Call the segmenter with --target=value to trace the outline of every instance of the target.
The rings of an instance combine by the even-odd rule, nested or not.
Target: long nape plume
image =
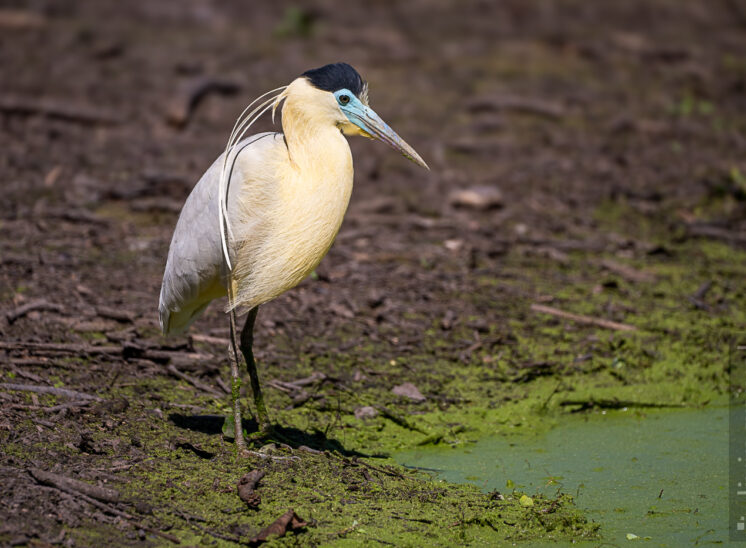
[[[275,109],[284,97],[284,92],[288,86],[282,86],[265,93],[258,97],[248,105],[237,119],[231,133],[224,153],[219,182],[219,224],[222,249],[229,276],[228,285],[230,298],[232,291],[232,282],[230,275],[233,269],[228,248],[228,242],[233,236],[228,217],[227,202],[234,162],[228,161],[236,146],[255,122],[272,107],[273,122]],[[273,96],[265,100],[249,112],[252,107],[269,95]],[[239,151],[232,155],[237,155]]]

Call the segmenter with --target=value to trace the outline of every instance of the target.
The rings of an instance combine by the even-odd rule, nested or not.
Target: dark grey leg
[[[250,310],[241,334],[240,342],[241,350],[244,356],[249,374],[256,409],[260,432],[267,433],[271,431],[271,427],[262,394],[255,362],[253,354],[253,330],[258,310],[258,306]]]

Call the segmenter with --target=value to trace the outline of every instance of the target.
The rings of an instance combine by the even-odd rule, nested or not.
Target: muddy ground
[[[259,543],[264,529],[289,510],[277,544],[479,545],[530,539],[602,539],[604,525],[588,522],[568,494],[530,500],[508,486],[500,493],[446,484],[395,464],[390,454],[419,445],[458,446],[492,433],[545,431],[571,413],[591,413],[620,406],[642,414],[652,406],[710,406],[726,398],[728,356],[746,326],[746,8],[739,0],[567,1],[309,3],[189,1],[152,2],[9,0],[0,2],[0,376],[0,544],[84,546]],[[159,334],[156,309],[163,265],[179,209],[194,183],[223,148],[235,118],[250,100],[311,68],[340,59],[352,63],[370,82],[371,104],[431,165],[426,173],[377,142],[353,141],[356,175],[351,207],[335,244],[312,278],[260,310],[255,347],[272,417],[289,446],[256,444],[250,457],[238,459],[221,426],[229,410],[226,318],[214,305],[186,336],[164,339]],[[253,495],[238,498],[238,480],[252,469],[266,472]]]

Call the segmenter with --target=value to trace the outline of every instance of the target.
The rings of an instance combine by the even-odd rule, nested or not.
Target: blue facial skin
[[[365,105],[348,89],[339,89],[334,95],[341,110],[352,124],[364,131],[366,135],[384,142],[417,164],[428,169],[427,165],[412,148],[369,107]]]
[[[342,89],[333,93],[342,112],[345,114],[349,121],[370,135],[378,138],[394,146],[401,140],[395,132],[369,107],[363,104],[352,92],[347,89]]]

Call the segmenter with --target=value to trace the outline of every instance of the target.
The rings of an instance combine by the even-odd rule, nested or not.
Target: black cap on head
[[[364,83],[361,76],[353,67],[346,63],[335,63],[326,65],[322,67],[306,71],[302,75],[308,79],[314,87],[325,91],[334,92],[340,89],[348,89],[359,98],[364,88]]]

